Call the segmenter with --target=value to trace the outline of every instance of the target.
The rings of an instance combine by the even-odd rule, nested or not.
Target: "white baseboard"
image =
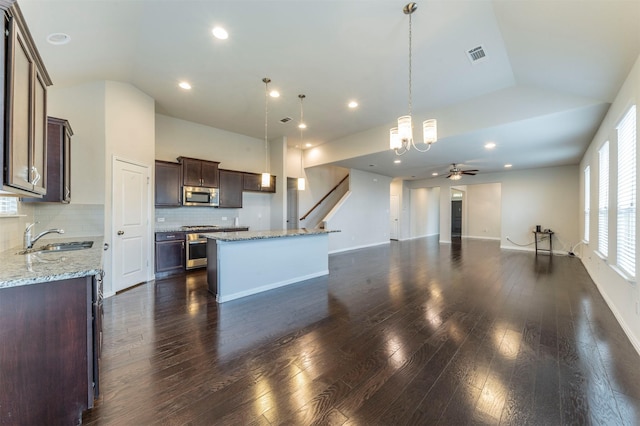
[[[332,254],[336,254],[348,251],[357,250],[359,249],[373,247],[388,244],[390,244],[390,240],[388,241],[387,241],[376,243],[365,245],[356,246],[352,247],[334,250],[329,252],[330,256]]]
[[[463,238],[471,239],[488,240],[497,241],[501,241],[501,237],[497,237],[479,236],[463,236]]]
[[[612,312],[618,323],[619,323],[625,334],[638,354],[640,354],[640,341],[638,341],[620,313],[613,302],[601,288],[597,281],[594,278],[589,269],[582,259],[580,259],[587,272],[591,278],[599,292],[605,301],[607,305]]]

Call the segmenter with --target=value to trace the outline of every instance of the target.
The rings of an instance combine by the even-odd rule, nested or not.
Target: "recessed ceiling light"
[[[496,147],[496,144],[493,142],[489,142],[484,145],[484,147],[487,149],[492,149]]]
[[[278,98],[280,95],[280,93],[276,90],[272,90],[269,94],[270,96],[274,98]]]
[[[66,44],[70,42],[70,37],[68,34],[62,33],[52,33],[47,36],[47,40],[50,44],[57,45],[61,45]]]
[[[304,145],[307,147],[311,147],[312,145],[313,144],[308,142]]]
[[[181,81],[179,84],[179,87],[186,90],[190,90],[192,87],[189,83],[185,81]]]
[[[348,104],[349,109],[350,108],[354,108],[358,107],[358,102],[354,101],[350,101]]]
[[[507,168],[511,168],[512,166],[512,164],[505,164],[504,167]]]
[[[438,176],[438,173],[437,172],[433,172],[432,175],[433,176]]]
[[[395,164],[400,164],[401,162],[401,160],[399,159],[397,159],[395,160],[394,161]]]
[[[224,40],[228,39],[228,33],[224,28],[220,27],[215,27],[212,29],[212,33],[216,39]]]
[[[300,123],[298,126],[299,129],[306,129],[307,127],[308,126],[304,123]]]

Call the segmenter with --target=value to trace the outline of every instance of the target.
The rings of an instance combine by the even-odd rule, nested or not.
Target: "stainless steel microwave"
[[[219,204],[219,192],[217,188],[197,187],[183,186],[183,192],[182,205],[187,206],[210,206],[217,207]]]

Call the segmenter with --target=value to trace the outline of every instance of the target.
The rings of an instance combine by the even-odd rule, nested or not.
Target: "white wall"
[[[417,238],[439,234],[439,206],[440,188],[417,188],[415,189],[410,189],[411,198],[410,207],[410,238]]]
[[[351,169],[349,173],[351,195],[331,219],[327,223],[327,228],[341,231],[342,232],[329,234],[329,250],[333,253],[341,251],[389,243],[389,206],[391,178],[384,176]]]
[[[156,159],[160,160],[176,162],[179,156],[189,157],[220,162],[220,168],[259,173],[265,172],[265,158],[264,141],[254,138],[187,121],[162,115],[156,113],[155,117],[156,153]]]
[[[617,96],[585,154],[576,173],[580,180],[580,201],[575,211],[578,215],[580,226],[580,237],[584,235],[584,217],[583,213],[584,199],[584,168],[589,164],[591,169],[590,196],[590,240],[581,247],[581,260],[601,293],[638,352],[640,352],[640,298],[637,283],[628,280],[615,270],[616,256],[616,206],[617,146],[616,125],[631,105],[640,103],[640,57],[639,57]],[[609,171],[610,175],[609,242],[609,259],[602,259],[596,252],[598,243],[597,232],[598,186],[598,149],[608,139],[610,143],[610,160]],[[636,269],[640,264],[640,238],[636,231]],[[636,174],[636,188],[640,187],[640,174]],[[636,215],[636,230],[639,229],[640,219]],[[640,123],[640,109],[637,108],[637,123]],[[640,158],[637,146],[636,159]],[[636,140],[640,141],[637,133]]]
[[[467,179],[474,185],[467,185],[467,189],[476,184],[501,183],[501,199],[500,210],[490,214],[501,214],[501,248],[533,250],[533,236],[532,231],[537,223],[554,231],[554,251],[567,251],[579,241],[578,224],[575,217],[579,201],[578,165],[545,168],[482,174]],[[431,187],[441,187],[440,208],[440,242],[450,242],[450,218],[451,212],[449,190],[450,186],[460,186],[445,178],[434,178],[410,182],[410,188]],[[522,247],[506,241],[506,236],[517,243],[527,245]]]
[[[473,238],[496,239],[501,239],[501,232],[502,210],[496,207],[501,205],[501,183],[491,183],[489,184],[471,184],[466,186],[465,196],[466,212],[467,219],[466,221],[467,227],[463,229],[463,236]]]
[[[105,102],[105,81],[100,81],[72,87],[59,88],[52,86],[48,91],[48,115],[61,118],[67,119],[74,133],[71,140],[71,204],[104,204],[105,200],[106,159]]]

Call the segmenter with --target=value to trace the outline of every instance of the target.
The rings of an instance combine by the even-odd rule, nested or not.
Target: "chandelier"
[[[402,116],[398,118],[398,126],[390,129],[390,149],[393,149],[397,155],[402,155],[410,150],[412,147],[420,152],[427,152],[433,143],[437,142],[437,122],[434,118],[423,121],[423,143],[426,148],[419,148],[413,138],[412,111],[412,14],[417,8],[417,3],[411,2],[403,7],[404,14],[409,15],[409,78],[408,115]]]

